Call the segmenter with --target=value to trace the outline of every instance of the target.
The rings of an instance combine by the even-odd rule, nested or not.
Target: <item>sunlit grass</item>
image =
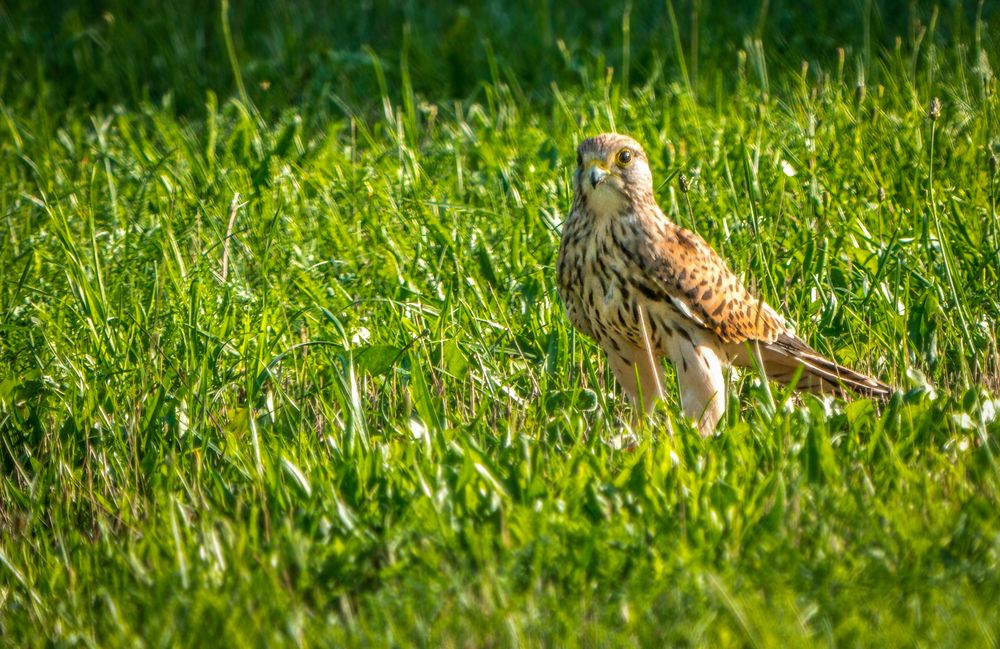
[[[234,41],[269,43],[259,51],[220,47],[197,78],[143,80],[141,59],[159,51],[124,19],[64,17],[61,27],[85,39],[36,72],[19,66],[39,28],[27,22],[4,38],[15,45],[0,74],[0,582],[0,636],[6,645],[283,644],[363,646],[986,645],[997,643],[1000,573],[999,399],[1000,238],[996,50],[986,23],[958,13],[882,49],[781,51],[755,41],[752,24],[731,58],[645,40],[651,33],[685,35],[690,5],[657,9],[655,25],[611,11],[617,47],[607,58],[528,13],[495,27],[539,36],[525,56],[542,53],[548,81],[523,73],[514,50],[471,41],[468,79],[452,69],[449,90],[434,95],[429,60],[465,50],[452,40],[465,23],[424,16],[402,49],[334,51],[307,57],[312,9],[277,26],[239,18]],[[573,333],[555,291],[553,267],[578,139],[614,127],[646,143],[664,212],[700,233],[819,350],[902,388],[888,404],[830,402],[762,390],[752,376],[734,376],[728,419],[720,436],[703,441],[680,417],[672,396],[629,453],[610,445],[630,417],[595,344]],[[208,90],[232,62],[247,97]],[[118,68],[87,54],[107,41],[132,53]],[[198,40],[174,39],[164,55],[183,71]],[[290,65],[303,85],[262,77]],[[71,81],[52,70],[59,61],[84,75]],[[221,29],[217,11],[203,18],[209,34]]]

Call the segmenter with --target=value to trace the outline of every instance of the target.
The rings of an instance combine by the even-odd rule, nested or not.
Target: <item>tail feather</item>
[[[798,380],[795,384],[796,389],[816,393],[825,393],[846,396],[845,387],[858,394],[871,398],[887,399],[894,391],[888,384],[841,365],[822,356],[800,339],[789,333],[784,333],[774,342],[761,345],[761,354],[764,367],[769,378],[784,384],[791,383],[798,374]]]

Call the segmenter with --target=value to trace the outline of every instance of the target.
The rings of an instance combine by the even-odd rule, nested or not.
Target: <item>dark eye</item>
[[[582,167],[582,155],[578,150],[577,155],[577,163],[578,167]]]
[[[631,151],[627,148],[623,148],[617,153],[616,157],[616,161],[619,166],[624,167],[628,165],[632,161],[633,155]]]

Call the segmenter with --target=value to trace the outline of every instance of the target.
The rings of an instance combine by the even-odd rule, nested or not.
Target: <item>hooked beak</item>
[[[595,161],[590,164],[588,175],[592,188],[596,188],[609,174],[608,170],[598,161]]]

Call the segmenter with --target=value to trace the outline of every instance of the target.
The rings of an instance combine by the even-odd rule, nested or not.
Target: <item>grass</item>
[[[731,7],[701,1],[581,8],[488,3],[456,10],[443,7],[208,6],[178,0],[152,6],[0,6],[0,385],[0,644],[8,646],[284,645],[333,646],[996,645],[1000,636],[1000,398],[1000,217],[997,12],[984,4],[915,7],[869,2],[853,8]],[[578,139],[610,128],[629,132],[648,145],[661,205],[671,218],[700,232],[820,350],[902,387],[889,404],[828,402],[764,389],[753,376],[735,376],[724,431],[704,441],[680,417],[672,397],[630,453],[609,445],[630,415],[595,344],[571,331],[553,285],[559,228],[571,202],[570,172]]]

